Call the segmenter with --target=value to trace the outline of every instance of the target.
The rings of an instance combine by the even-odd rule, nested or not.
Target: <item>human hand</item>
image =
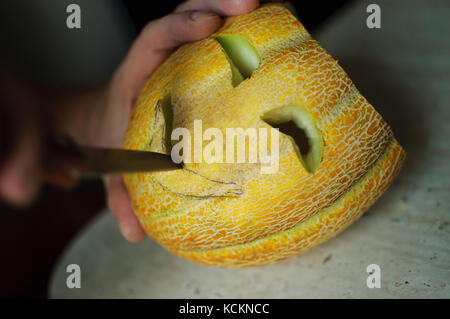
[[[80,144],[121,148],[133,104],[147,80],[160,64],[181,44],[202,39],[216,31],[221,25],[221,16],[240,15],[255,9],[258,5],[258,0],[189,0],[179,5],[173,13],[149,23],[141,32],[131,47],[126,57],[117,70],[107,86],[55,96],[54,92],[43,98],[26,89],[23,85],[15,85],[13,90],[6,89],[16,97],[21,96],[18,100],[20,107],[5,104],[0,110],[12,110],[15,116],[8,116],[16,124],[13,132],[20,132],[13,143],[13,148],[7,152],[7,158],[0,162],[0,195],[12,203],[22,205],[30,202],[36,193],[43,176],[49,181],[48,175],[42,174],[42,158],[45,136],[52,131],[66,133]],[[120,230],[124,237],[133,243],[144,239],[145,234],[133,212],[131,201],[121,176],[112,175],[104,178],[107,195],[107,204],[118,222]],[[62,170],[61,174],[52,175],[50,181],[57,184],[69,186],[76,182]],[[1,131],[0,140],[5,136]],[[10,83],[9,78],[4,83]]]
[[[130,113],[135,100],[149,77],[162,62],[171,54],[174,49],[185,42],[196,41],[204,38],[216,31],[222,24],[220,16],[239,15],[248,12],[256,8],[258,4],[257,0],[191,0],[183,3],[177,7],[174,13],[149,23],[142,31],[132,46],[127,56],[115,74],[110,85],[109,94],[109,107],[104,117],[102,131],[98,133],[100,141],[96,144],[100,145],[120,147],[122,144]],[[121,232],[125,238],[132,242],[138,242],[146,236],[135,215],[134,215],[130,199],[122,178],[118,176],[110,176],[105,178],[108,206],[118,222]]]

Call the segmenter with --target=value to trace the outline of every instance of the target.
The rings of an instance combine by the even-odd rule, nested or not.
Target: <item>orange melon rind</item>
[[[316,215],[286,231],[248,243],[224,248],[198,251],[187,251],[168,249],[174,254],[205,265],[213,265],[228,268],[237,268],[270,264],[305,252],[329,239],[345,229],[363,214],[381,195],[396,177],[406,157],[406,153],[395,139],[393,138],[386,151],[364,177],[358,182],[346,193],[330,206],[324,209]]]

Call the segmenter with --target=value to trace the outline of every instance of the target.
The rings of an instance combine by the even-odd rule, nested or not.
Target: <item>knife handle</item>
[[[43,169],[41,173],[41,180],[67,188],[75,186],[80,175],[80,171],[82,164],[82,155],[74,141],[69,136],[61,134],[53,134],[46,136],[43,161]]]

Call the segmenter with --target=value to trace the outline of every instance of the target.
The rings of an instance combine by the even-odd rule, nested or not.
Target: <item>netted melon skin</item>
[[[170,95],[174,114],[174,127],[187,127],[191,132],[194,119],[201,119],[204,130],[209,127],[225,128],[230,127],[269,127],[260,117],[267,111],[285,105],[299,104],[313,116],[322,135],[324,144],[323,156],[320,164],[314,173],[308,172],[301,164],[290,140],[286,136],[280,135],[280,161],[278,173],[262,175],[258,166],[245,164],[187,164],[186,169],[167,172],[128,174],[124,176],[137,217],[147,233],[171,252],[193,261],[207,265],[233,268],[269,264],[303,252],[327,240],[350,225],[366,211],[388,187],[400,170],[406,155],[384,120],[358,91],[347,75],[338,64],[307,32],[301,24],[282,4],[267,4],[246,15],[227,18],[223,27],[215,34],[204,40],[182,46],[152,75],[138,99],[131,116],[124,143],[124,148],[170,153],[162,142],[164,125],[162,118],[160,101]],[[221,34],[238,34],[246,37],[259,53],[262,62],[250,77],[234,88],[231,84],[231,70],[224,52],[214,37]]]

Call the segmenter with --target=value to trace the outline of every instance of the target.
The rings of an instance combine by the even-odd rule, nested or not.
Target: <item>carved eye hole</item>
[[[220,35],[215,38],[220,44],[224,50],[228,61],[229,61],[232,74],[232,84],[234,88],[242,82],[242,81],[251,76],[252,72],[259,66],[260,60],[259,54],[256,50],[245,37],[238,35]]]
[[[155,132],[160,132],[150,135],[149,148],[158,151],[161,151],[165,153],[169,153],[172,147],[171,140],[171,135],[173,127],[173,111],[171,101],[171,95],[169,94],[158,100],[158,101],[155,107],[155,113],[152,126],[153,126]]]
[[[169,152],[170,152],[172,146],[171,143],[171,135],[173,128],[173,110],[171,102],[171,96],[172,95],[168,94],[161,101],[161,107],[164,118],[165,125],[164,126],[164,137],[165,150]]]
[[[290,106],[285,106],[271,110],[263,115],[262,118],[265,122],[274,127],[279,128],[280,132],[288,136],[292,143],[299,159],[307,171],[313,174],[321,162],[324,147],[322,136],[318,128],[312,115],[305,111],[299,105],[292,105]]]

